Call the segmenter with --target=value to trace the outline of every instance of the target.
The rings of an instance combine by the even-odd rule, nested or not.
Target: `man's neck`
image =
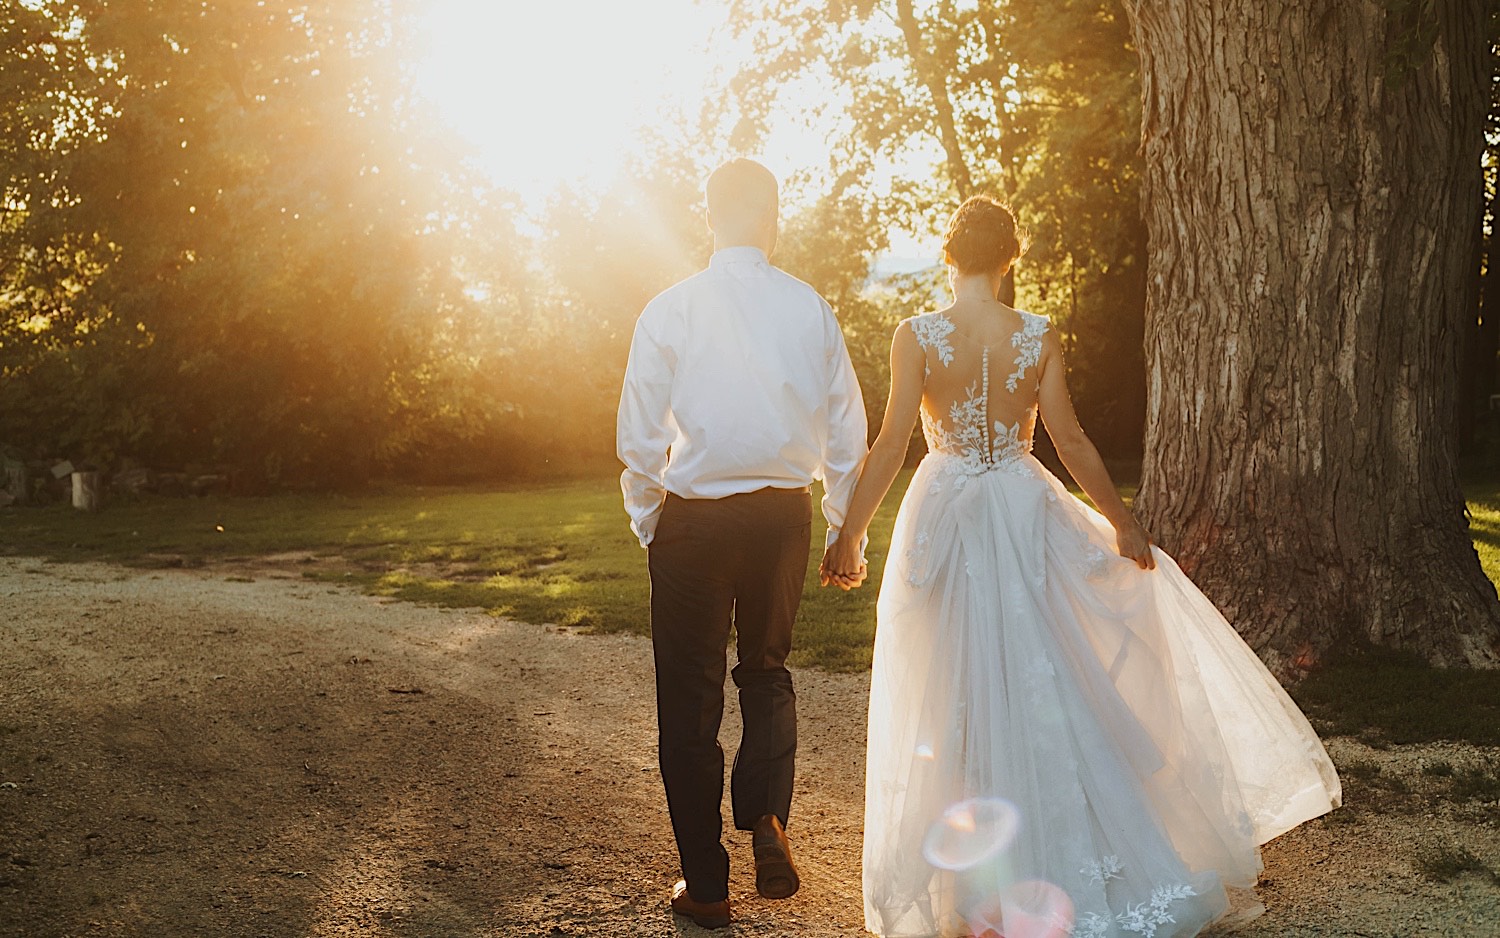
[[[745,239],[721,239],[715,236],[714,243],[714,252],[734,248],[753,248],[768,256],[770,252],[767,246],[763,243]]]

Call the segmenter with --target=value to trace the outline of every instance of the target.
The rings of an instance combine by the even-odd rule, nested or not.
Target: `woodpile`
[[[103,504],[106,494],[129,499],[150,495],[177,497],[227,495],[231,489],[231,475],[226,472],[158,471],[148,467],[132,466],[109,472],[69,460],[26,460],[16,457],[13,450],[0,446],[0,507],[66,502],[83,510],[96,511]]]

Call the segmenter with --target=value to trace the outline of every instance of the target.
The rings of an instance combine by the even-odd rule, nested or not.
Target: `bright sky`
[[[530,0],[521,4],[489,0],[426,0],[423,43],[427,52],[416,71],[419,90],[474,147],[495,182],[520,194],[534,208],[561,182],[600,187],[610,179],[622,155],[638,148],[641,129],[671,123],[674,114],[698,115],[701,102],[724,86],[748,53],[718,29],[727,17],[724,0]],[[788,112],[757,157],[783,180],[798,170],[826,170],[825,128],[808,128],[791,113],[796,102],[786,102]],[[908,239],[899,240],[895,250],[904,254]]]
[[[710,49],[710,36],[726,15],[718,0],[564,0],[497,4],[492,0],[429,0],[425,17],[428,58],[418,68],[419,85],[453,125],[473,143],[498,182],[530,198],[544,193],[561,181],[604,182],[612,172],[622,152],[634,150],[640,129],[664,124],[676,113],[697,114],[699,103],[733,73],[743,53],[722,43]]]

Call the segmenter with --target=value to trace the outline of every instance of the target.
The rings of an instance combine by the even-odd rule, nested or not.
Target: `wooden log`
[[[97,511],[100,507],[102,495],[101,473],[96,471],[76,471],[71,474],[72,482],[72,503],[74,508],[89,511]]]

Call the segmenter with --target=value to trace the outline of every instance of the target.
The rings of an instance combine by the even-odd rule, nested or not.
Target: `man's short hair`
[[[706,192],[709,214],[723,218],[756,216],[776,211],[778,203],[778,184],[774,175],[763,165],[750,159],[736,158],[724,163],[712,172],[707,181]]]

